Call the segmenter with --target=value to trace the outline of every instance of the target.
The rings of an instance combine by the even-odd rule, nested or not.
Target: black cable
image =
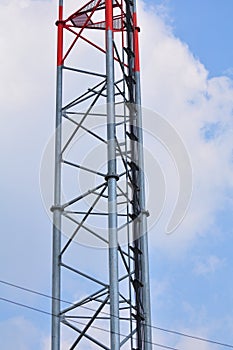
[[[25,304],[16,302],[12,300],[0,297],[0,300],[6,302],[22,307],[29,309],[33,311],[39,312],[50,316],[56,316],[51,313],[44,310],[33,307],[30,306]],[[147,342],[146,340],[147,343],[160,347],[164,349],[173,350],[179,350],[179,349],[172,347],[167,346],[165,345],[152,342]],[[94,328],[109,333],[110,331],[103,328],[91,325],[90,328]],[[86,326],[86,324],[78,321],[71,320],[71,322]],[[115,333],[118,334],[118,335],[127,337],[128,335],[120,333]],[[135,337],[134,339],[136,339]]]
[[[233,345],[213,340],[197,336],[195,336],[185,333],[173,330],[171,330],[152,325],[148,325],[150,327],[157,330],[173,334],[178,335],[197,340],[209,343],[226,347],[233,349]],[[47,294],[46,294],[30,289],[2,280],[0,280],[0,283],[19,289],[35,294],[41,296],[51,299],[57,299]],[[81,308],[91,311],[96,311],[96,310],[86,306],[80,305]],[[60,299],[60,301],[68,304],[73,305],[73,303],[65,300]],[[111,316],[109,313],[102,311],[102,313]]]
[[[0,280],[0,283],[16,288],[22,290],[35,294],[41,296],[51,299],[53,299],[58,300],[58,299],[51,296],[47,294],[39,292],[35,290],[23,287],[19,285],[14,284],[3,280]],[[68,301],[62,300],[60,298],[60,301],[68,304],[73,305],[73,303]]]
[[[51,316],[52,316],[52,313],[48,312],[47,311],[32,307],[31,306],[16,302],[12,300],[1,297],[0,296],[0,300],[3,301],[19,306],[35,311]]]
[[[179,350],[179,349],[172,347],[157,343],[146,341],[144,342],[150,344],[163,348],[173,350]],[[91,325],[92,328],[102,331],[109,333],[110,331],[108,330],[97,326]],[[86,326],[86,324],[79,321],[71,320],[69,321]],[[126,337],[128,335],[120,333],[115,333],[115,334]],[[132,338],[135,339],[137,338]]]
[[[209,339],[203,338],[198,336],[194,336],[180,332],[172,330],[170,330],[163,328],[151,325],[150,327],[155,329],[169,333],[170,333],[186,337],[210,343],[217,345],[224,346],[224,347],[233,348],[233,345],[228,344],[216,341]]]

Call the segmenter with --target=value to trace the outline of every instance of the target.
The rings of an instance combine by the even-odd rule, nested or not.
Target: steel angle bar
[[[121,301],[120,299],[120,304],[128,304],[130,306],[131,305],[131,301],[129,299],[125,299],[127,298],[123,295],[121,294],[123,293],[119,293],[119,295],[122,299]],[[121,305],[121,310],[123,308]],[[126,276],[129,277],[129,274]]]
[[[103,1],[99,3],[99,0],[90,0],[86,3],[80,8],[69,16],[65,21],[67,24],[67,22],[72,20],[76,15],[77,17],[77,14],[86,14],[86,13],[91,11],[92,9],[93,11],[94,5],[95,7],[97,1],[98,1],[98,5],[103,5]]]
[[[124,154],[122,152],[121,147],[120,145],[117,137],[115,137],[115,138],[117,145],[117,150],[119,151],[122,162],[125,168],[127,174],[129,173],[129,169],[127,163],[127,162],[124,158]]]
[[[127,199],[126,201],[117,202],[117,205],[120,205],[128,203]]]
[[[95,298],[93,298],[89,297],[89,301],[91,302],[95,301],[93,302],[101,302],[104,300],[100,299],[100,298],[106,295],[106,293],[107,295],[109,291],[107,290],[105,290],[105,291],[96,295]]]
[[[136,327],[130,334],[121,341],[120,346],[121,347],[129,340],[132,338],[137,331]]]
[[[63,255],[65,251],[71,243],[77,234],[80,229],[82,228],[84,223],[87,219],[92,210],[93,210],[101,197],[101,193],[100,193],[98,197],[95,200],[92,205],[86,213],[81,221],[81,222],[75,230],[74,232],[64,247],[61,252],[61,256]],[[106,190],[106,186],[105,186],[101,192],[105,192],[104,191]]]
[[[90,130],[89,130],[85,127],[83,125],[79,126],[88,133],[95,137],[95,138],[100,139],[98,140],[104,143],[107,144],[107,141],[102,138],[101,137]]]
[[[125,120],[122,121],[117,123],[116,122],[116,127],[126,124]],[[124,118],[124,116],[121,117]]]
[[[107,175],[103,173],[101,173],[99,172],[86,167],[80,165],[66,160],[62,160],[63,163],[70,166],[75,167],[82,170],[98,175],[102,177],[104,177]]]
[[[108,197],[107,195],[101,194],[101,197],[105,198],[109,198]],[[97,194],[98,196],[98,192],[94,191],[93,190],[93,194]]]
[[[81,127],[82,129],[96,138],[100,141],[106,144],[107,144],[107,141],[102,138],[98,135],[92,131],[88,129],[81,124],[71,118],[66,115],[63,115],[63,117],[72,122],[76,125]],[[87,115],[90,116],[90,114]]]
[[[79,103],[80,103],[81,99],[82,101],[86,100],[86,96],[91,93],[88,90],[83,93],[83,94],[79,96],[69,103],[62,108],[63,111],[67,111],[67,109],[68,109]],[[106,79],[104,79],[104,80],[100,82],[96,85],[94,87],[95,89],[106,83]],[[100,92],[102,92],[104,89],[103,87],[103,90],[101,88]],[[96,94],[92,94],[93,97]],[[89,98],[88,96],[87,98]]]
[[[115,86],[121,83],[122,82],[124,82],[124,78],[122,78],[114,82],[114,86]],[[117,102],[114,103],[117,104]],[[122,101],[121,104],[123,103]]]
[[[97,91],[93,88],[88,88],[88,91],[91,92],[92,92],[97,95],[98,93],[99,95],[99,91]],[[102,98],[103,97],[107,97],[106,93],[104,94],[105,93],[101,93]]]
[[[107,212],[103,213],[105,212],[92,212],[88,215],[101,216],[107,216],[108,214]],[[64,211],[64,213],[71,214],[78,214],[83,215],[81,214],[86,214],[86,212],[80,211]],[[123,217],[127,216],[127,214],[123,214],[119,213],[118,215],[119,217]]]
[[[127,256],[129,258],[133,260],[134,260],[134,257],[132,256],[128,253],[121,249],[122,254]],[[129,248],[130,248],[130,247],[129,246]]]
[[[92,301],[96,302],[101,303],[104,301],[102,299],[96,298],[96,299]],[[108,304],[109,304],[109,303],[108,302]],[[110,318],[109,317],[109,319],[110,319]]]
[[[123,172],[119,174],[119,178],[120,178],[125,175],[127,174],[126,170],[125,172]]]
[[[134,271],[133,271],[128,274],[126,274],[118,279],[119,283],[120,282],[124,280],[128,277],[130,276],[128,275],[133,275]]]
[[[137,309],[137,306],[132,304],[132,302],[128,302],[127,304],[128,304],[127,308],[129,308],[127,309],[132,311],[130,312],[135,311],[136,313]],[[123,307],[122,310],[123,312]],[[132,300],[131,298],[130,300]],[[134,320],[133,322],[135,322]]]
[[[89,16],[88,14],[85,22],[79,32],[75,34],[77,35],[73,42],[67,51],[63,58],[63,63],[67,57],[74,46],[78,39],[90,20],[93,14],[97,8],[101,0],[98,0],[96,4],[90,14]]]
[[[121,59],[116,46],[115,42],[113,40],[113,46],[114,50],[116,53],[118,61],[120,65],[121,71],[122,69],[123,76],[125,76],[125,71],[124,69],[125,63],[121,61]],[[115,85],[117,84],[116,82]]]
[[[60,265],[69,270],[80,275],[85,278],[90,280],[105,287],[106,287],[109,285],[105,283],[85,273],[66,264],[62,262],[61,261]]]
[[[117,47],[115,43],[115,41],[113,41],[113,47],[117,57],[117,61],[119,64],[123,74],[124,77],[125,75],[124,68],[129,66],[121,60],[119,53],[117,49]],[[119,82],[114,83],[116,84]],[[123,80],[124,79],[120,80],[123,81]]]
[[[130,200],[127,194],[127,192],[124,192],[118,184],[117,187],[121,193],[123,197],[124,196],[127,200],[129,203],[130,201]]]
[[[81,35],[80,38],[86,42],[100,51],[105,54],[106,54],[106,50],[105,50],[90,40]]]
[[[116,114],[115,117],[118,118],[123,118],[125,117],[121,115],[123,114]],[[118,104],[122,104],[125,102],[121,102]],[[117,102],[114,104],[117,105]],[[117,126],[117,123],[116,124]]]
[[[119,102],[115,102],[115,106],[120,105],[124,105],[126,103],[123,101],[117,101]],[[122,115],[121,116],[122,118]]]
[[[84,337],[91,341],[100,347],[106,350],[111,350],[111,349],[107,347],[103,344],[91,336],[87,334],[84,334]],[[82,330],[81,330],[75,326],[71,324],[66,320],[62,320],[62,323],[68,326],[72,329],[78,332],[78,333],[82,333]],[[72,350],[72,348],[68,349],[71,350]]]
[[[107,114],[105,113],[93,113],[95,112],[91,113],[91,112],[87,115],[91,116],[102,117],[107,117]],[[66,111],[65,113],[69,115],[81,115],[85,114],[83,112],[73,111]],[[121,115],[123,114],[117,114],[116,112],[115,117],[118,118],[124,118],[126,117]],[[124,104],[124,102],[118,102],[120,103],[115,102],[115,105],[120,104]],[[127,115],[128,120],[126,122],[130,121],[129,120],[129,118]],[[117,123],[116,124],[117,126]]]
[[[96,318],[99,314],[106,304],[108,300],[108,296],[99,307],[94,314],[90,320],[86,325],[82,331],[79,336],[73,344],[70,349],[74,349],[76,346],[80,341],[91,326],[96,319]]]
[[[119,244],[118,246],[118,249],[120,253],[123,263],[128,274],[130,273],[130,269],[127,263],[121,248]]]
[[[83,224],[82,223],[82,228],[89,232],[90,233],[94,236],[102,241],[107,244],[109,243],[108,240],[107,240],[101,236],[99,235],[95,232]],[[71,217],[67,215],[63,215],[78,225],[80,225],[80,222]]]
[[[99,117],[98,116],[102,117],[106,117],[108,115],[105,113],[93,113],[95,112],[91,113],[90,111],[89,116],[95,116]],[[81,115],[85,114],[83,112],[71,111],[67,111],[66,114],[75,115]]]
[[[95,98],[90,105],[88,109],[81,120],[79,124],[75,129],[68,140],[63,148],[61,153],[63,154],[66,149],[72,140],[73,138],[76,134],[83,123],[86,119],[93,107],[96,103],[98,100],[100,96],[100,95],[96,96]],[[101,90],[104,90],[105,86],[101,88],[103,89]]]
[[[119,92],[115,92],[115,97],[120,96],[122,94]]]
[[[103,53],[106,54],[106,50],[105,50],[88,39],[86,38],[82,35],[81,34],[80,38],[88,43],[94,47],[99,50]],[[113,59],[118,62],[119,62],[117,57],[114,57]],[[125,64],[125,67],[127,67],[127,64]]]
[[[64,118],[65,116],[66,115],[84,115],[84,113],[83,112],[73,111],[65,111],[65,115],[64,112],[63,113]],[[107,114],[105,113],[99,113],[95,112],[97,113],[92,112],[91,114],[91,112],[87,115],[91,116],[102,117],[107,117]],[[117,114],[116,112],[115,117],[118,118],[123,118],[125,117],[121,115],[123,114]],[[118,103],[121,104],[123,104],[123,102]],[[117,104],[116,102],[115,104]]]
[[[123,10],[123,8],[122,3],[121,3],[117,0],[113,1],[117,4],[112,6],[116,6],[120,8],[122,15],[125,14]]]
[[[69,103],[72,103],[77,100],[78,102],[78,100],[83,98],[84,97],[88,94],[89,94],[89,91],[88,90],[86,91],[75,99],[76,100],[74,100]],[[106,83],[106,79],[102,80],[95,85],[94,86],[93,88],[95,89],[100,87],[102,85]],[[67,106],[64,106],[62,109],[63,111],[67,109]]]
[[[69,109],[78,105],[79,104],[80,104],[95,96],[99,96],[97,97],[103,96],[103,95],[99,90],[98,93],[93,92],[93,94],[91,90],[86,94],[86,97],[84,97],[81,99],[76,100],[71,102],[70,104],[65,107],[65,110]]]
[[[89,99],[90,99],[95,96],[97,95],[95,93],[91,93],[91,91],[88,91],[85,95],[85,97],[76,99],[69,103],[69,104],[65,106],[63,110],[66,110],[78,105],[79,104],[88,100]]]
[[[67,314],[65,318],[68,319],[90,319],[93,317],[89,316],[67,316]],[[110,318],[111,317],[98,316],[97,315],[96,320],[109,320]]]
[[[61,312],[60,314],[62,315],[76,308],[80,307],[88,310],[93,311],[93,309],[82,305],[85,305],[90,302],[95,301],[95,298],[99,297],[99,293],[101,297],[102,296],[107,294],[105,293],[108,293],[108,286],[105,287],[100,289],[94,293],[85,298],[80,301],[73,304],[62,311]]]
[[[120,92],[119,93],[123,98],[123,102],[127,102],[126,96],[125,95],[123,91],[122,92],[118,86],[118,84],[115,84],[116,89]]]
[[[135,220],[130,220],[130,221],[118,227],[118,233],[120,231],[127,226],[133,222]]]
[[[78,303],[82,308],[85,304],[93,302],[98,302],[102,303],[103,301],[103,300],[99,298],[101,298],[109,294],[109,285],[101,290],[96,292],[91,295],[90,295],[84,299],[83,299]],[[84,308],[93,311],[93,309],[86,307]]]
[[[81,199],[82,199],[87,196],[91,194],[95,191],[103,187],[104,186],[106,186],[106,182],[103,183],[99,185],[94,188],[87,191],[81,195],[69,201],[62,205],[62,208],[63,210],[67,207],[75,203]]]
[[[73,71],[79,73],[91,75],[95,76],[100,77],[106,78],[106,75],[94,72],[88,71],[83,70],[74,68],[73,67],[63,66],[63,69],[70,70],[68,71]]]

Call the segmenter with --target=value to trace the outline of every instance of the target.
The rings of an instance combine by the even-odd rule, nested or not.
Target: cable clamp
[[[147,210],[143,210],[142,209],[141,214],[146,215],[146,217],[149,217],[150,215],[149,211]]]
[[[108,174],[105,176],[105,180],[107,181],[111,178],[115,178],[117,182],[119,179],[119,175],[117,174]]]
[[[64,209],[62,206],[58,205],[53,205],[50,209],[51,212],[54,212],[56,210],[63,211]]]
[[[65,25],[65,21],[61,20],[57,20],[55,23],[56,26],[60,25],[58,24]]]

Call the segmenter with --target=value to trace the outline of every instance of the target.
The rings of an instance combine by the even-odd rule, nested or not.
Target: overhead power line
[[[6,298],[0,297],[0,300],[6,302],[22,307],[38,312],[51,316],[52,315],[51,313],[44,310],[33,307],[22,303],[16,302],[12,300]]]
[[[151,328],[153,328],[164,332],[173,334],[186,337],[189,338],[201,341],[209,343],[226,347],[231,348],[233,348],[233,345],[232,345],[225,343],[220,342],[205,338],[198,336],[191,335],[181,332],[173,330],[171,330],[163,328],[156,326],[151,325]]]
[[[152,328],[160,331],[177,335],[189,338],[200,341],[217,345],[226,347],[231,348],[233,349],[233,345],[218,341],[217,341],[210,339],[181,332],[160,327],[153,325],[148,325]],[[15,284],[9,282],[4,280],[0,280],[0,284],[1,283],[18,289],[50,299],[54,298],[50,295],[31,289]],[[26,306],[23,304],[17,303],[12,301],[12,303],[14,303],[19,306],[24,306],[35,311],[37,311],[45,314],[52,315],[51,313],[32,307]],[[80,307],[87,310],[92,311],[96,311],[95,309],[82,305]],[[72,302],[60,299],[60,301],[68,304],[73,305],[73,303]],[[101,312],[111,317],[111,314],[103,311]],[[7,301],[7,299],[1,298],[0,299],[0,300]]]
[[[6,298],[0,297],[0,300],[14,305],[29,309],[33,311],[34,311],[51,316],[56,316],[51,313],[44,310],[33,307],[25,304],[16,302],[12,300]],[[171,350],[179,350],[179,349],[161,344],[152,342],[147,342],[146,340],[146,342],[161,348]],[[109,333],[111,331],[97,326],[91,325],[90,328],[97,329],[101,331]],[[72,321],[69,321],[75,323],[85,326],[86,324],[79,321],[70,320]],[[115,333],[118,335],[126,337],[128,336],[127,334],[119,333]],[[136,339],[135,337],[134,339]]]

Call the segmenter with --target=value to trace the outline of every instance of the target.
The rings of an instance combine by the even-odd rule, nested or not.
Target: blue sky
[[[155,272],[159,281],[166,279],[166,274],[170,277],[169,282],[171,289],[167,296],[163,295],[161,299],[166,298],[167,302],[161,302],[160,308],[155,302],[154,307],[158,314],[163,315],[161,321],[170,324],[170,328],[180,324],[191,329],[199,328],[199,332],[204,331],[211,324],[215,330],[211,337],[218,337],[232,343],[232,338],[229,333],[231,325],[229,311],[232,307],[233,300],[231,296],[232,287],[228,277],[232,275],[231,258],[231,250],[228,244],[232,238],[232,206],[232,190],[228,189],[226,196],[227,200],[217,208],[212,218],[213,222],[203,230],[200,230],[196,238],[183,255],[175,262],[166,254],[153,251],[158,268]],[[231,69],[233,60],[233,49],[231,43],[231,35],[233,28],[231,17],[233,6],[231,1],[222,2],[218,1],[175,1],[156,1],[151,3],[159,6],[159,13],[162,13],[166,23],[171,26],[172,33],[188,46],[193,56],[205,66],[209,78],[226,75],[231,76]],[[207,122],[202,125],[208,132],[203,136],[206,142],[213,142],[216,131],[221,131],[221,116],[218,124],[210,123],[210,129]],[[203,199],[201,191],[198,195],[200,203]],[[220,174],[223,169],[216,169]],[[221,324],[221,319],[226,321]]]
[[[233,55],[233,50],[231,42],[232,24],[232,0],[225,0],[224,3],[218,0],[210,1],[211,0],[201,1],[202,0],[192,1],[175,0],[159,1],[155,0],[150,2],[153,4],[165,6],[169,19],[173,27],[174,34],[189,45],[190,49],[196,57],[198,57],[208,70],[211,77],[212,76],[221,75],[232,67]]]
[[[167,155],[156,141],[145,140],[146,145],[164,169],[168,193],[163,214],[158,222],[150,231],[150,263],[153,324],[159,326],[226,342],[233,344],[233,318],[232,247],[233,221],[232,217],[233,195],[232,133],[233,87],[232,81],[233,57],[232,41],[233,25],[232,21],[233,5],[231,0],[217,1],[170,0],[162,2],[157,0],[143,5],[139,3],[139,23],[142,28],[140,36],[141,46],[143,100],[144,106],[156,111],[176,128],[190,155],[193,167],[193,195],[189,210],[182,223],[172,235],[166,235],[165,228],[176,198],[176,175]],[[49,294],[51,290],[51,224],[41,199],[39,180],[41,161],[46,144],[53,133],[55,96],[55,37],[56,1],[14,0],[0,1],[0,24],[1,66],[2,85],[0,97],[2,134],[0,140],[1,148],[1,211],[0,280],[4,280]],[[0,338],[5,350],[16,348],[27,350],[44,350],[49,348],[50,317],[0,301]],[[6,298],[50,311],[50,301],[5,285],[0,284],[0,297]],[[156,331],[154,335],[154,341],[186,350],[199,349],[203,350],[224,349],[223,347],[199,343],[180,337],[175,337]],[[36,40],[40,34],[44,40]],[[13,326],[15,336],[11,337]],[[80,248],[83,255],[86,249]]]

